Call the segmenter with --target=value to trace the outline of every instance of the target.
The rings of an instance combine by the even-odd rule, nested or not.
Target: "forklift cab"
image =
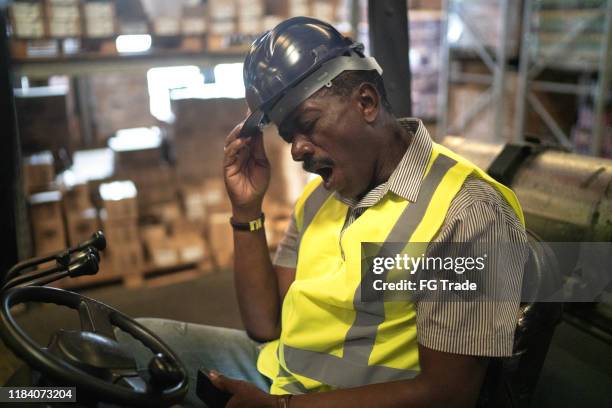
[[[18,372],[8,381],[7,386],[65,386],[76,387],[80,403],[84,406],[104,406],[108,403],[117,406],[168,406],[180,404],[190,386],[185,368],[175,353],[156,335],[133,319],[117,310],[93,299],[74,292],[43,286],[57,278],[97,273],[99,260],[98,252],[106,247],[103,233],[98,232],[87,242],[58,254],[22,262],[14,266],[5,277],[1,294],[0,333],[6,344],[25,361],[32,371]],[[532,396],[554,330],[561,317],[562,307],[557,303],[526,302],[521,304],[517,324],[513,357],[490,359],[477,407],[527,407]],[[47,347],[41,347],[21,328],[12,313],[12,308],[26,302],[50,303],[67,307],[78,312],[80,327],[77,331],[61,329],[53,333]],[[533,234],[529,231],[529,279],[524,280],[523,287],[528,286],[536,299],[537,294],[532,291],[553,280],[560,279],[554,253]],[[133,355],[115,337],[116,329],[124,330],[154,353],[149,363],[137,365]],[[36,263],[54,261],[59,265],[45,270],[19,274]],[[146,370],[138,370],[136,366],[146,366]]]

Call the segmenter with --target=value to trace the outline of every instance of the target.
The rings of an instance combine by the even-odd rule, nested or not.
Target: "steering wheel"
[[[185,368],[174,352],[153,333],[130,317],[98,301],[70,291],[46,287],[31,286],[10,289],[2,294],[0,313],[0,333],[8,346],[35,369],[47,376],[69,386],[76,386],[80,396],[84,393],[97,399],[122,405],[139,406],[167,406],[180,403],[188,390],[188,378]],[[81,330],[60,330],[53,334],[48,347],[41,347],[19,327],[11,313],[11,307],[26,302],[50,303],[69,307],[78,311]],[[117,327],[128,333],[152,351],[154,355],[148,366],[148,373],[140,374],[133,356],[116,340],[113,327]]]

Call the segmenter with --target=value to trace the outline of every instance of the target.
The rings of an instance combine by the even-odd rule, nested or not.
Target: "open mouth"
[[[327,182],[330,178],[333,172],[333,168],[330,166],[325,166],[315,170],[315,173],[319,175],[323,178],[324,182]]]

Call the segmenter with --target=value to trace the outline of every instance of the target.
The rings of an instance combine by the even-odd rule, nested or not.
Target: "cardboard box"
[[[238,0],[238,33],[246,35],[256,35],[261,33],[263,28],[263,18],[265,11],[265,5],[263,0],[254,1],[246,0]]]
[[[120,247],[124,245],[129,245],[133,243],[140,243],[141,241],[139,228],[136,220],[109,221],[109,220],[102,219],[102,227],[109,247]]]
[[[213,259],[218,268],[228,268],[232,267],[233,261],[233,231],[229,221],[231,214],[230,212],[223,212],[219,213],[214,213],[209,215],[207,223],[207,238]]]
[[[149,263],[156,268],[164,268],[173,266],[179,264],[179,254],[177,248],[170,242],[167,229],[164,224],[149,224],[141,227],[142,237]]]
[[[186,218],[191,221],[203,221],[206,216],[206,203],[203,190],[200,185],[196,184],[197,185],[184,185],[181,189],[181,196]]]
[[[178,250],[179,258],[181,263],[198,263],[204,260],[206,256],[206,250],[205,243],[202,237],[196,233],[188,233],[179,235],[174,238],[175,244]]]
[[[33,39],[43,38],[45,33],[42,2],[13,2],[10,6],[10,14],[13,31],[16,38]]]
[[[87,183],[80,183],[72,186],[67,190],[65,192],[64,190],[63,199],[64,206],[66,213],[79,213],[88,209],[92,207],[92,204],[89,186]]]
[[[61,191],[56,190],[52,191],[41,192],[31,195],[29,199],[30,211],[30,217],[33,224],[55,223],[58,220],[63,220],[63,214],[61,202],[62,198]]]
[[[301,163],[293,161],[291,154],[291,146],[282,140],[278,134],[275,126],[267,126],[264,131],[264,143],[267,155],[271,168],[271,180],[266,195],[267,199],[281,203],[292,205],[302,193],[303,189],[307,183],[309,175],[303,169]]]
[[[58,151],[64,148],[70,155],[79,138],[78,120],[75,113],[74,98],[70,88],[62,86],[54,86],[52,87],[34,87],[27,90],[15,90],[15,100],[22,151],[27,154],[47,150]]]
[[[153,21],[153,30],[156,35],[161,36],[177,36],[181,34],[181,20],[177,17],[163,17],[159,16],[161,17],[156,17]]]
[[[92,234],[99,230],[100,226],[97,209],[93,208],[89,208],[82,211],[68,211],[66,214],[66,221],[69,245],[74,246],[91,238]],[[108,241],[108,236],[106,236],[106,237]]]
[[[178,177],[180,182],[194,183],[201,182],[204,177],[220,177],[222,173],[222,165],[224,140],[231,130],[243,119],[246,112],[246,105],[244,99],[217,98],[213,99],[193,98],[172,98],[172,108],[176,118],[174,125],[177,171]]]
[[[216,212],[227,212],[231,211],[231,204],[227,195],[223,179],[219,177],[217,178],[207,178],[201,183],[183,185],[181,189],[181,195],[186,217],[188,220],[197,221],[203,220],[208,214]]]
[[[181,23],[181,30],[184,35],[202,35],[206,33],[207,27],[207,10],[206,5],[199,5],[197,6],[183,7]]]
[[[292,206],[286,203],[275,201],[267,196],[264,200],[262,210],[265,215],[265,227],[267,242],[270,249],[274,251],[284,236],[290,222],[292,211]]]
[[[115,182],[101,184],[99,188],[99,192],[105,212],[105,222],[112,222],[126,219],[137,220],[138,216],[137,191],[133,181],[113,181]]]
[[[203,183],[202,186],[204,197],[204,202],[208,212],[210,213],[219,212],[230,212],[232,208],[225,186],[224,179],[219,177],[220,178],[206,178]]]
[[[53,187],[55,177],[54,160],[52,153],[49,151],[45,151],[23,158],[23,165],[24,189],[27,194],[35,193],[33,192],[47,191]]]
[[[119,129],[112,138],[108,139],[108,146],[113,151],[115,160],[115,167],[117,172],[128,171],[132,168],[140,168],[146,166],[154,166],[160,163],[162,156],[161,148],[162,146],[162,138],[160,129],[157,127],[143,128],[135,128]]]
[[[148,245],[148,252],[151,265],[156,268],[168,268],[176,266],[180,263],[180,256],[177,248],[172,243],[169,239],[164,239],[166,240],[153,242]]]
[[[237,5],[235,1],[231,0],[209,0],[208,5],[208,20],[207,25],[209,34],[214,36],[216,35],[227,36],[235,33],[237,28]]]
[[[48,35],[51,37],[61,38],[70,37],[76,37],[81,35],[81,29],[80,6],[78,0],[45,0],[45,9],[47,21]]]
[[[98,1],[88,1],[83,5],[84,25],[84,35],[89,38],[108,38],[114,36],[116,32],[115,6],[113,1],[107,1],[102,0]]]
[[[96,125],[95,143],[99,147],[106,147],[108,138],[112,137],[119,129],[154,126],[157,122],[150,112],[150,99],[148,91],[147,78],[145,72],[130,72],[112,73],[108,72],[103,74],[95,74],[89,75],[87,80],[90,87],[90,99],[91,109],[94,114],[92,119]]]
[[[142,248],[139,241],[134,243],[117,246],[109,247],[107,251],[107,257],[110,267],[114,274],[126,278],[130,275],[134,275],[139,276],[143,274],[144,264]]]
[[[61,202],[61,191],[49,191],[32,195],[29,199],[30,217],[34,241],[35,253],[38,256],[43,255],[62,250],[66,248],[66,235]]]

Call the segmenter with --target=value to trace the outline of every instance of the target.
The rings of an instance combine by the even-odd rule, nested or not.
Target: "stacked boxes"
[[[262,24],[264,13],[264,7],[263,0],[238,0],[238,30],[241,34],[250,35],[256,35],[261,33],[263,28]]]
[[[176,186],[173,168],[162,160],[162,138],[158,127],[150,128],[136,128],[119,130],[114,137],[109,140],[109,147],[113,150],[115,161],[115,179],[128,179],[134,182],[138,190],[138,204],[140,215],[145,216],[155,212],[156,207],[176,200]]]
[[[231,267],[233,256],[233,235],[229,220],[231,216],[231,207],[224,184],[222,172],[222,163],[224,139],[234,127],[244,116],[244,100],[218,99],[174,99],[173,104],[176,120],[174,125],[177,165],[181,196],[186,219],[195,225],[203,223],[212,256],[215,260],[217,266],[225,268]],[[301,192],[307,181],[307,175],[301,168],[300,164],[293,161],[290,152],[290,146],[279,137],[274,126],[270,126],[265,129],[264,141],[266,153],[272,169],[270,183],[265,200],[266,228],[270,247],[275,247],[283,235],[289,220],[292,205]]]
[[[94,208],[90,199],[90,192],[88,184],[82,183],[73,186],[64,193],[64,199],[63,199],[69,245],[74,246],[90,238],[93,233],[99,229],[98,211]]]
[[[311,14],[310,4],[309,0],[288,0],[288,16],[310,16]]]
[[[246,106],[244,99],[231,99],[227,98],[211,99],[188,98],[172,100],[172,107],[176,118],[174,126],[176,155],[177,159],[177,175],[180,183],[200,182],[206,177],[218,177],[222,175],[222,166],[224,139],[229,133],[245,116]]]
[[[339,4],[339,1],[335,0],[330,1],[320,0],[288,0],[288,16],[310,16],[333,24],[335,23]]]
[[[64,228],[64,218],[62,208],[62,193],[58,190],[33,194],[29,199],[30,216],[36,256],[43,255],[62,250],[66,247],[66,236]]]
[[[189,36],[200,36],[206,34],[206,22],[207,10],[205,5],[198,5],[196,6],[184,7],[182,13],[181,26],[182,34]]]
[[[315,18],[334,24],[336,20],[338,1],[318,0],[311,0],[310,3],[311,11],[311,15]]]
[[[236,31],[237,3],[233,0],[209,0],[208,5],[208,12],[209,18],[208,25],[209,33],[213,36],[227,36],[235,33]]]
[[[91,91],[91,99],[93,118],[95,124],[96,144],[100,146],[105,146],[109,137],[113,136],[117,130],[139,126],[150,126],[155,124],[155,120],[151,115],[149,108],[149,95],[146,75],[141,72],[134,73],[124,72],[119,74],[109,73],[102,75],[91,75],[88,79]]]
[[[182,191],[182,196],[187,218],[189,221],[196,221],[205,218],[208,213],[231,211],[231,206],[226,191],[223,178],[219,177],[204,178],[201,183],[183,186]]]
[[[182,188],[181,195],[185,211],[186,221],[193,226],[202,225],[207,237],[213,258],[218,266],[228,267],[233,253],[232,232],[226,225],[220,225],[224,219],[227,224],[231,213],[231,205],[227,196],[223,179],[219,177],[215,178],[205,178],[201,183],[186,185]],[[185,230],[186,223],[178,230]]]
[[[233,232],[230,224],[231,212],[217,212],[209,214],[207,225],[207,237],[214,261],[217,267],[222,268],[231,268],[233,261]]]
[[[43,38],[45,34],[44,23],[43,9],[41,1],[15,1],[10,7],[10,12],[14,34],[17,38],[36,39]]]
[[[120,276],[127,282],[139,282],[142,278],[143,261],[138,222],[137,189],[132,181],[115,181],[115,182],[100,184],[99,192],[103,205],[101,216],[103,229],[107,239],[108,247],[105,254],[108,258],[108,263],[113,273]]]
[[[53,185],[55,176],[54,163],[54,159],[52,153],[49,151],[44,151],[24,158],[23,163],[23,167],[24,189],[27,194],[49,190],[50,186]]]
[[[143,239],[146,251],[152,267],[157,268],[171,268],[182,265],[195,264],[199,264],[204,261],[207,257],[206,245],[202,236],[202,231],[192,224],[178,219],[169,226],[162,224],[154,224],[143,226],[142,231]]]
[[[76,37],[81,35],[81,25],[79,0],[45,0],[48,31],[50,37],[62,38],[69,37]]]
[[[27,153],[45,150],[59,151],[64,148],[71,152],[78,137],[78,122],[74,110],[73,95],[67,87],[41,87],[15,91],[15,99],[22,150]]]
[[[92,1],[86,1],[83,6],[84,32],[85,37],[90,38],[109,38],[115,35],[115,7],[113,1],[105,0],[94,0]]]

